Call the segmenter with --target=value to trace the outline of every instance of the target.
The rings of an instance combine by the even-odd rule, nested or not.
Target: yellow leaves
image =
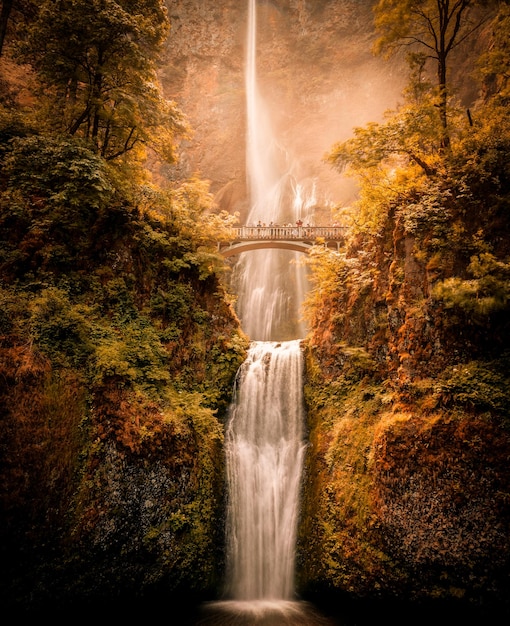
[[[95,351],[95,360],[96,380],[99,381],[104,378],[117,377],[126,381],[130,381],[136,378],[136,370],[130,363],[128,359],[128,349],[124,341],[113,338],[98,345]]]
[[[217,212],[213,197],[209,190],[209,182],[196,178],[192,178],[171,191],[173,210],[183,234],[193,238],[199,245],[213,245],[220,241],[228,240],[230,236],[230,229],[238,221],[239,213],[230,214],[226,211]]]
[[[479,279],[491,275],[498,275],[502,278],[510,278],[510,263],[506,263],[498,260],[495,256],[487,252],[471,257],[471,258],[468,270],[475,278]]]
[[[204,406],[204,398],[203,394],[195,392],[189,392],[182,390],[169,389],[169,398],[172,411],[172,415],[167,415],[166,419],[171,419],[173,423],[181,422],[191,427],[195,433],[210,440],[212,439],[223,441],[222,427],[215,415],[214,410]]]
[[[401,39],[404,38],[409,30],[411,15],[409,8],[409,2],[404,0],[380,0],[373,9],[374,13],[374,23],[379,36],[373,46],[373,52],[387,59],[393,54],[398,47]]]
[[[374,431],[375,436],[379,437],[387,430],[395,428],[399,428],[409,423],[413,416],[411,413],[399,411],[384,412],[380,417]]]

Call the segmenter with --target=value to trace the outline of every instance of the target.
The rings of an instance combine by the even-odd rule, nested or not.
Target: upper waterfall
[[[292,160],[272,129],[271,120],[263,97],[259,92],[257,77],[257,0],[249,0],[246,45],[246,70],[245,75],[247,128],[246,145],[246,174],[250,196],[250,209],[246,223],[254,225],[260,221],[264,225],[293,223],[310,217],[301,213],[304,206],[302,185],[290,184],[292,178]],[[307,288],[306,268],[299,262],[299,253],[273,250],[242,253],[233,271],[233,282],[238,295],[237,312],[244,330],[251,339],[260,341],[301,339],[306,333],[306,327],[301,317],[301,307]]]

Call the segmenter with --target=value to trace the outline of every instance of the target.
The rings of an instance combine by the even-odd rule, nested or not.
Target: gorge
[[[272,0],[249,3],[258,20],[257,33],[248,29],[248,1],[149,0],[67,4],[61,12],[53,0],[16,3],[0,56],[0,338],[1,606],[21,616],[158,618],[162,610],[184,623],[372,624],[376,619],[396,623],[496,623],[508,614],[510,557],[509,266],[510,255],[508,73],[508,3],[472,3],[461,25],[479,25],[448,57],[448,104],[445,128],[434,64],[420,55],[372,56],[373,42],[393,24],[398,2]],[[228,241],[233,226],[262,222],[341,224],[349,230],[341,249],[331,251],[320,245],[304,253],[258,250],[222,258],[216,243]],[[413,1],[405,6],[431,11],[444,2]],[[274,385],[268,394],[253,386],[255,380]],[[245,58],[256,42],[257,52],[245,73]],[[272,429],[283,450],[262,437]],[[246,443],[246,429],[261,442],[256,447]],[[251,480],[260,501],[245,487]]]
[[[242,253],[234,269],[234,283],[238,297],[237,310],[243,328],[252,339],[247,359],[240,368],[225,437],[227,481],[227,521],[226,544],[227,600],[207,605],[208,623],[268,623],[273,620],[283,624],[313,623],[309,607],[295,600],[295,557],[304,453],[306,448],[304,435],[303,364],[301,341],[306,331],[298,321],[304,295],[304,267],[294,262],[297,255],[269,249],[257,253]],[[271,131],[271,121],[258,91],[257,76],[257,2],[249,0],[246,53],[247,172],[251,199],[248,223],[277,224],[290,218],[292,223],[306,217],[296,212],[296,201],[285,204],[285,195],[282,191],[288,172],[279,173],[273,151],[282,151]],[[289,332],[294,334],[295,339],[283,341]]]

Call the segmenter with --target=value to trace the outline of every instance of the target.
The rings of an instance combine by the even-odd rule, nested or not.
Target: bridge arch
[[[250,251],[264,249],[281,249],[295,251],[304,253],[308,253],[312,246],[311,244],[305,242],[295,241],[268,240],[266,241],[252,241],[235,243],[219,249],[220,252],[224,258]]]

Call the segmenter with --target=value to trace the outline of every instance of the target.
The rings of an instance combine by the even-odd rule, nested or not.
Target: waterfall
[[[268,109],[258,87],[256,56],[257,46],[257,0],[249,0],[245,76],[247,124],[246,149],[246,169],[251,207],[246,220],[247,225],[256,225],[259,221],[265,225],[294,223],[299,219],[309,222],[310,218],[306,212],[309,208],[302,188],[297,186],[292,172],[293,164],[285,148],[277,139],[273,130]],[[306,328],[301,318],[301,305],[308,286],[306,272],[300,262],[300,253],[267,249],[241,254],[234,268],[232,280],[238,297],[236,308],[244,330],[251,339],[263,341],[276,339],[283,340],[304,336]]]
[[[303,266],[295,262],[297,254],[283,256],[280,251],[265,250],[243,253],[234,269],[238,299],[238,312],[243,329],[252,340],[246,360],[239,370],[225,435],[228,498],[226,536],[227,600],[210,604],[208,618],[199,624],[306,626],[329,624],[306,603],[295,601],[294,577],[301,476],[306,445],[304,438],[303,364],[301,342],[305,329],[299,319],[299,312],[307,284]],[[301,212],[308,202],[303,187],[295,182],[285,168],[285,152],[274,139],[266,109],[257,88],[256,71],[256,0],[249,0],[246,79],[247,133],[247,171],[251,195],[251,207],[248,222],[276,223],[306,217]]]
[[[294,592],[294,558],[302,463],[305,447],[303,435],[302,363],[300,341],[281,342],[253,342],[248,357],[239,372],[236,391],[226,434],[226,447],[229,495],[227,518],[227,556],[231,597],[240,600],[291,600]]]
[[[299,338],[305,331],[297,319],[304,289],[303,268],[276,251],[264,250],[261,254],[245,253],[238,265],[238,306],[243,329],[253,340],[246,360],[239,371],[226,434],[226,458],[228,485],[227,550],[228,595],[237,601],[291,601],[294,593],[294,565],[301,473],[305,444],[303,438],[302,358]],[[278,145],[271,128],[270,118],[258,90],[256,67],[257,0],[249,0],[246,61],[247,157],[247,174],[251,196],[251,208],[247,222],[277,223],[296,209],[296,203],[287,201],[286,208],[284,194],[288,173],[285,169],[285,151]]]
[[[294,566],[299,490],[304,449],[303,436],[302,363],[299,337],[305,332],[297,318],[304,288],[302,267],[290,262],[289,256],[273,250],[244,253],[237,265],[238,312],[244,330],[253,341],[246,361],[240,369],[226,433],[226,453],[228,481],[227,548],[228,592],[236,600],[292,600],[294,588]],[[257,44],[257,0],[249,0],[246,57],[246,102],[247,118],[246,161],[251,203],[248,223],[277,223],[296,210],[296,202],[285,202],[285,190],[288,172],[285,168],[285,152],[275,139],[267,109],[258,89],[256,56]]]

